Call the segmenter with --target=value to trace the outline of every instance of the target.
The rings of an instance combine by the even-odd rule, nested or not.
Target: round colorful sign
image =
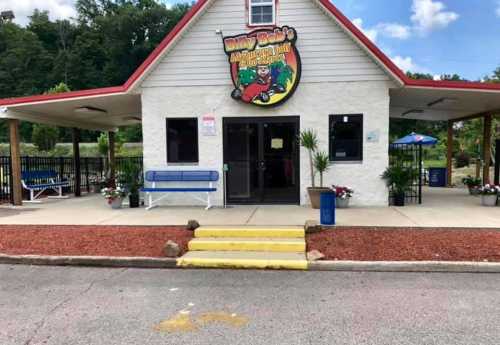
[[[280,28],[255,30],[247,34],[228,37],[224,37],[224,49],[229,58],[231,75],[235,89],[231,92],[231,97],[242,102],[254,104],[260,106],[274,106],[284,102],[291,97],[300,82],[301,68],[301,60],[295,45],[297,34],[294,28],[284,26]]]

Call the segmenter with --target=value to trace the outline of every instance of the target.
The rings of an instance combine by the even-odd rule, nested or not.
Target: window
[[[171,118],[166,120],[167,130],[167,163],[198,163],[198,122],[197,118]]]
[[[249,0],[249,25],[253,26],[264,25],[275,25],[275,6],[276,0]]]
[[[329,124],[329,155],[331,161],[363,161],[363,115],[330,115]]]

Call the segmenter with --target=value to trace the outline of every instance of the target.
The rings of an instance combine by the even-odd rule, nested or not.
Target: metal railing
[[[74,162],[72,157],[33,157],[23,156],[21,159],[21,167],[22,171],[31,171],[50,170],[54,171],[58,174],[61,181],[70,181],[70,186],[65,189],[66,194],[74,192],[75,186],[75,169]],[[80,159],[81,181],[81,190],[89,192],[93,181],[104,179],[106,174],[106,159],[102,157],[83,157]],[[12,197],[10,192],[12,189],[12,181],[11,160],[9,156],[0,156],[0,202],[10,202]],[[116,165],[116,170],[118,173],[127,162],[133,162],[143,166],[143,161],[142,157],[118,157],[115,159]],[[31,181],[31,183],[37,183],[37,181]]]

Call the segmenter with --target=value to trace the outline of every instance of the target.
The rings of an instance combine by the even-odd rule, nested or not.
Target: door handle
[[[265,161],[259,161],[258,166],[259,169],[263,171],[267,170],[266,169],[266,166]]]

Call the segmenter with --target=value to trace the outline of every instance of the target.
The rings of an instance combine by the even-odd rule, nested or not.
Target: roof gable
[[[218,0],[198,0],[192,8],[130,77],[124,84],[120,86],[71,92],[51,95],[42,95],[5,99],[0,100],[0,106],[9,106],[32,103],[47,102],[77,98],[94,97],[103,95],[129,93],[135,92],[136,88],[147,75],[182,35],[194,22],[212,2]],[[402,86],[409,87],[456,89],[465,89],[483,91],[500,91],[500,84],[495,84],[464,82],[418,80],[409,79],[392,61],[328,0],[304,0],[317,2],[324,11],[335,20],[344,31],[362,48],[396,81]]]

